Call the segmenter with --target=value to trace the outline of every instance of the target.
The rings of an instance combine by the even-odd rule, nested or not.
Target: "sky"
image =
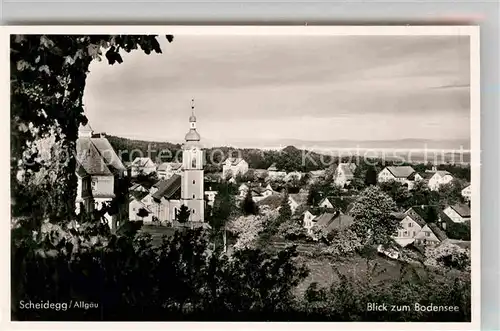
[[[178,35],[170,45],[163,36],[159,38],[163,53],[146,55],[139,51],[123,54],[123,63],[110,66],[105,59],[91,64],[84,96],[85,112],[94,130],[120,136],[149,140],[180,142],[188,130],[188,120],[191,110],[191,99],[195,99],[198,132],[206,145],[262,146],[288,140],[315,142],[395,140],[395,147],[406,139],[422,139],[438,141],[470,140],[470,106],[469,97],[470,65],[469,36],[196,36]]]

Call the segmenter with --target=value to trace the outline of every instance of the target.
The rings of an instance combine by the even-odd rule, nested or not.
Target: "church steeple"
[[[185,138],[186,142],[193,141],[200,141],[200,135],[197,133],[196,128],[196,117],[194,111],[194,99],[192,99],[191,110],[191,115],[189,118],[190,125],[190,129],[188,133],[186,134]]]

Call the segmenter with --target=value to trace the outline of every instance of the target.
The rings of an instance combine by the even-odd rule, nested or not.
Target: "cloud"
[[[232,139],[268,139],[262,128],[284,138],[291,138],[305,133],[322,140],[330,140],[332,134],[323,124],[342,120],[343,126],[336,127],[336,135],[351,139],[354,131],[360,139],[371,139],[375,136],[396,139],[432,137],[437,139],[451,136],[469,138],[469,42],[466,36],[321,36],[314,37],[252,36],[177,36],[172,44],[162,41],[163,54],[149,56],[136,52],[124,55],[124,64],[109,66],[104,61],[91,64],[84,100],[87,114],[96,129],[111,132],[126,132],[138,136],[156,135],[160,138],[171,139],[173,135],[183,137],[192,97],[196,99],[200,134],[207,139],[223,140],[223,131]],[[412,128],[398,129],[408,127],[408,118],[412,120]]]

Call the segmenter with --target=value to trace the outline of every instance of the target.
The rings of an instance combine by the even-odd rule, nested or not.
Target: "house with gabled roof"
[[[400,227],[397,231],[393,238],[398,244],[404,247],[414,242],[417,236],[427,224],[433,223],[438,221],[438,215],[436,211],[434,206],[415,206],[410,208],[401,215],[395,215],[396,218],[401,219],[400,223]]]
[[[469,184],[463,188],[461,192],[461,194],[465,201],[470,202],[471,198],[472,191],[471,190],[471,185]]]
[[[100,209],[111,202],[116,197],[115,188],[115,182],[125,175],[126,169],[104,134],[95,135],[89,124],[80,126],[76,143],[76,172],[77,180],[76,209],[78,214],[80,211],[80,204],[83,204],[85,210],[90,211],[95,208]],[[120,213],[113,215],[105,214],[105,216],[111,229],[115,230],[120,220]]]
[[[157,167],[155,163],[148,157],[136,157],[132,162],[130,166],[131,176],[136,178],[139,174],[148,175],[155,172]]]
[[[454,204],[456,205],[449,206],[443,210],[443,213],[447,215],[453,222],[458,223],[463,223],[467,221],[470,221],[471,217],[471,213],[470,208],[468,205],[464,204]]]
[[[308,234],[314,237],[314,227],[321,227],[326,234],[336,231],[345,229],[351,226],[354,222],[354,218],[339,211],[333,212],[325,212],[317,216],[314,215],[307,210],[304,214],[304,223],[303,225],[306,230]]]
[[[230,174],[233,178],[239,175],[243,175],[247,173],[249,169],[249,164],[243,158],[239,157],[228,157],[224,162],[223,164],[222,175],[223,178],[227,178]]]
[[[426,183],[430,190],[437,191],[441,185],[449,183],[453,180],[453,176],[448,171],[442,170],[437,170],[436,167],[433,167],[432,170],[427,170],[423,173],[415,174],[415,180],[422,180]]]
[[[321,202],[317,205],[321,208],[329,209],[333,209],[334,207],[334,206],[328,198],[329,197],[326,197],[321,200]]]
[[[170,178],[175,174],[181,175],[182,171],[182,163],[174,162],[163,162],[157,167],[156,171],[159,179],[163,179],[166,180]]]
[[[415,237],[414,240],[416,245],[432,246],[436,246],[448,238],[443,230],[435,223],[427,223]]]
[[[342,187],[343,187],[350,184],[350,183],[354,178],[354,172],[356,169],[356,164],[352,163],[339,163],[336,169],[335,169],[333,177],[334,177],[334,181],[335,185]]]
[[[415,180],[415,176],[416,172],[411,166],[387,166],[378,174],[377,178],[378,182],[388,182],[392,180],[401,183],[406,186],[410,189],[412,188]]]

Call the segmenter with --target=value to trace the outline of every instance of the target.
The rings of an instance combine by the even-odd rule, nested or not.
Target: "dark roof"
[[[435,234],[437,238],[441,241],[448,239],[448,238],[445,232],[438,227],[437,224],[433,223],[429,223],[427,224],[430,230]]]
[[[457,212],[461,217],[470,217],[470,209],[468,205],[462,204],[456,204],[450,207]]]
[[[181,176],[176,174],[174,174],[171,178],[167,180],[163,180],[154,185],[159,188],[158,189],[152,196],[154,199],[159,200],[163,197],[167,199],[170,199],[176,192],[180,191],[181,185]]]
[[[353,224],[354,218],[350,216],[344,214],[340,212],[330,213],[326,212],[318,216],[314,219],[316,226],[324,226],[328,232],[335,230],[339,230],[344,229],[348,227]]]
[[[144,197],[148,195],[149,193],[145,191],[131,191],[130,194],[134,199],[141,201]]]
[[[415,172],[415,170],[410,166],[389,166],[385,168],[389,169],[387,170],[390,172],[397,178],[407,178]]]
[[[257,202],[257,205],[260,206],[268,206],[272,208],[273,209],[279,208],[281,204],[283,199],[283,195],[281,194],[273,194]]]
[[[434,206],[424,205],[423,206],[419,206],[413,207],[412,208],[426,223],[431,222],[435,222],[436,220],[439,213],[439,212]],[[431,212],[431,210],[434,210],[436,217],[436,219],[433,220],[428,218]]]

